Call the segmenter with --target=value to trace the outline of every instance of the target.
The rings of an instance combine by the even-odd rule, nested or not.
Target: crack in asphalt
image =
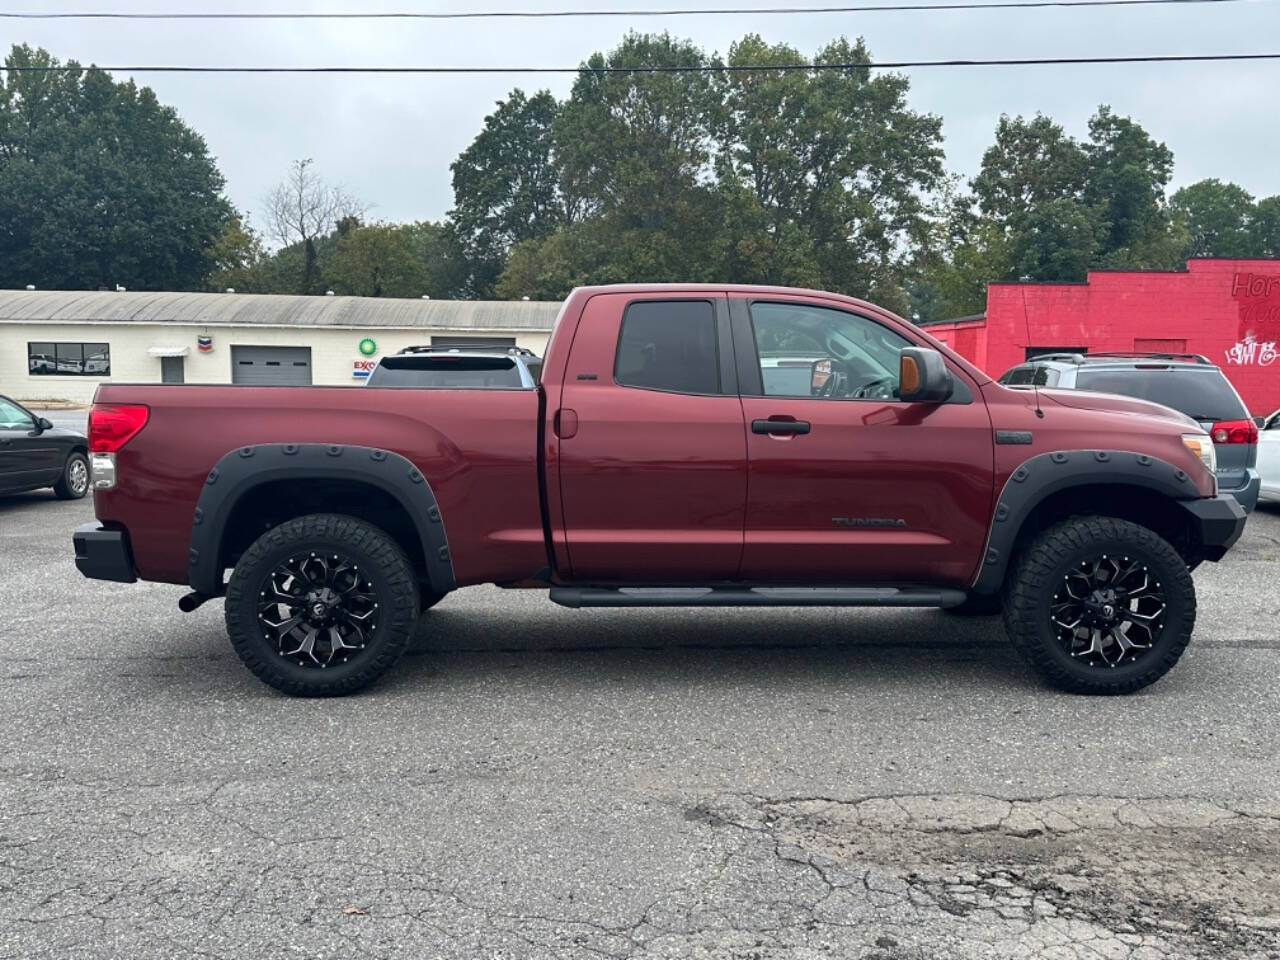
[[[99,859],[92,876],[68,883],[49,873],[42,837],[0,835],[0,892],[11,905],[0,925],[0,955],[25,940],[22,930],[56,930],[62,939],[92,937],[115,942],[129,930],[134,956],[165,955],[175,950],[213,958],[275,954],[272,943],[244,939],[246,922],[264,922],[311,955],[390,957],[431,955],[525,958],[856,958],[862,960],[967,960],[974,957],[1133,960],[1280,956],[1280,811],[1247,809],[1197,797],[1055,796],[1013,799],[980,795],[877,794],[855,798],[726,794],[650,798],[670,815],[693,871],[671,877],[628,914],[625,904],[553,894],[557,909],[511,910],[502,884],[444,878],[451,865],[414,863],[377,838],[339,830],[299,837],[291,822],[240,805],[225,779],[189,798],[164,805],[169,816],[202,816],[218,822],[234,850],[228,857],[183,855],[181,837],[148,810],[98,808],[103,820],[84,824],[89,844],[112,846],[119,858]],[[318,842],[329,848],[319,864],[303,851]]]

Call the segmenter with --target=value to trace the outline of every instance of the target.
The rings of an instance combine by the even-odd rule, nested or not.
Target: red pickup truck
[[[569,607],[870,605],[940,607],[963,613],[1002,610],[1010,640],[1049,684],[1080,693],[1122,693],[1142,688],[1172,668],[1190,639],[1196,608],[1191,568],[1221,558],[1241,534],[1246,517],[1234,499],[1216,494],[1214,443],[1196,423],[1169,409],[1134,399],[1073,391],[1007,389],[911,324],[866,302],[830,293],[750,286],[634,285],[575,289],[561,308],[536,389],[102,385],[89,418],[96,518],[73,536],[78,568],[89,578],[188,584],[182,610],[224,596],[227,631],[243,662],[264,682],[294,695],[342,695],[370,685],[402,655],[419,614],[459,587],[483,583],[548,589],[551,600]]]

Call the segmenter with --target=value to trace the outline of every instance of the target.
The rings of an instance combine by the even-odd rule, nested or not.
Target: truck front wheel
[[[267,531],[242,554],[228,583],[225,612],[228,635],[241,660],[262,682],[295,696],[333,696],[353,693],[372,684],[400,658],[410,640],[418,610],[418,592],[412,565],[400,547],[385,532],[363,521],[342,515],[318,514],[296,518]]]
[[[1043,531],[1020,553],[1006,592],[1004,616],[1008,636],[1019,653],[1051,686],[1078,694],[1120,694],[1134,692],[1156,681],[1175,665],[1189,642],[1195,620],[1196,604],[1194,586],[1185,562],[1169,543],[1147,528],[1115,517],[1072,517]]]

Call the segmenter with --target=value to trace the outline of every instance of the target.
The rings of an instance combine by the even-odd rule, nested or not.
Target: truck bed
[[[532,390],[369,389],[361,387],[277,387],[103,384],[94,402],[144,404],[151,410],[147,426],[118,453],[118,487],[95,495],[98,519],[128,527],[139,575],[145,580],[186,583],[193,511],[208,473],[222,456],[241,447],[259,444],[312,443],[362,445],[400,454],[420,469],[430,483],[444,517],[457,584],[524,579],[546,565],[538,473],[539,394]]]

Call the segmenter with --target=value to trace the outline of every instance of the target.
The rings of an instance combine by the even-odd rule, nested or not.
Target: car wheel
[[[335,696],[353,693],[373,684],[400,658],[410,640],[418,610],[418,592],[411,563],[396,542],[383,531],[359,519],[319,513],[291,520],[267,531],[243,553],[228,583],[225,612],[228,635],[241,660],[262,682],[295,696]]]
[[[87,493],[90,485],[90,478],[88,461],[84,454],[74,451],[66,460],[61,477],[54,485],[53,489],[57,497],[64,500],[82,499]]]
[[[1169,543],[1147,528],[1120,519],[1096,516],[1071,518],[1040,533],[1019,556],[1005,596],[1005,623],[1008,636],[1019,653],[1051,686],[1071,692],[1090,694],[1121,694],[1137,691],[1156,681],[1175,665],[1189,642],[1197,613],[1194,585],[1185,562]]]

